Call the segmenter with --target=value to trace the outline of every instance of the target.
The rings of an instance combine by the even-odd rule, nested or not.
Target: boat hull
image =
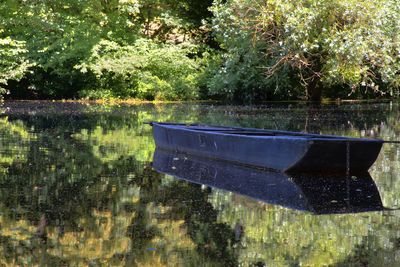
[[[152,123],[154,139],[157,147],[174,151],[178,151],[203,157],[228,161],[262,168],[287,172],[366,172],[375,161],[380,151],[383,141],[374,139],[349,138],[318,135],[310,135],[292,132],[284,132],[242,128],[238,129],[221,127],[200,127],[160,123]]]

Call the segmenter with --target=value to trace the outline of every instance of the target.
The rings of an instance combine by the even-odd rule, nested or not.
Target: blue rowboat
[[[351,176],[335,174],[290,174],[279,172],[274,172],[235,164],[225,161],[218,161],[160,149],[155,150],[152,166],[157,171],[193,183],[224,190],[252,198],[266,203],[318,214],[352,213],[384,210],[380,195],[375,183],[368,173],[364,173]]]
[[[375,161],[380,151],[384,141],[379,139],[353,138],[328,135],[309,134],[297,132],[242,128],[200,125],[194,124],[188,125],[182,124],[151,122],[155,142],[157,147],[170,150],[183,152],[203,157],[228,161],[268,169],[286,172],[333,172],[350,173],[367,171]]]

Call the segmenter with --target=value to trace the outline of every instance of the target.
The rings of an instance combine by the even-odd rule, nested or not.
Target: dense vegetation
[[[129,98],[171,100],[212,99],[251,101],[277,99],[313,99],[318,100],[322,97],[358,98],[363,97],[398,97],[400,85],[400,3],[395,0],[363,1],[347,0],[303,0],[297,1],[259,0],[206,0],[108,0],[22,1],[2,0],[0,4],[0,88],[2,95],[15,98]]]

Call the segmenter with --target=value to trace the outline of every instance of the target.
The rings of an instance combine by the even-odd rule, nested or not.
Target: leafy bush
[[[117,98],[134,97],[150,100],[158,99],[163,100],[175,100],[180,99],[185,100],[197,98],[197,90],[198,62],[188,56],[193,53],[194,47],[188,47],[164,44],[157,44],[148,39],[139,39],[132,45],[121,46],[115,42],[104,40],[100,41],[93,49],[90,58],[76,67],[83,72],[93,72],[96,76],[99,82],[98,86],[112,92],[112,96]],[[83,96],[93,96],[91,90],[83,91]]]
[[[0,6],[0,90],[10,89],[12,96],[28,96],[44,98],[72,98],[78,95],[91,98],[121,98],[132,97],[149,99],[180,100],[211,97],[217,99],[246,101],[302,98],[319,100],[321,96],[338,97],[399,96],[400,80],[400,2],[396,0],[359,1],[353,0],[216,0],[209,10],[212,0],[199,1],[158,0],[88,1],[66,0],[43,1],[26,0],[22,1],[3,1]],[[221,47],[216,54],[209,47]],[[215,39],[209,38],[212,31]]]
[[[282,89],[288,91],[288,95],[297,94],[301,84],[304,89],[304,94],[307,99],[319,99],[325,88],[348,88],[347,93],[354,93],[364,88],[380,95],[398,95],[400,82],[400,44],[398,39],[400,35],[400,2],[393,0],[367,1],[343,0],[306,0],[294,1],[266,0],[232,0],[228,1],[216,1],[213,10],[214,15],[213,28],[222,47],[226,52],[220,73],[215,76],[216,81],[210,85],[210,92],[227,93],[232,94],[243,89],[250,95],[266,88],[270,92],[283,93]],[[283,85],[279,81],[286,81]]]
[[[32,65],[25,57],[26,50],[25,47],[25,43],[21,41],[17,41],[9,37],[5,38],[0,38],[0,95],[5,92],[5,87],[10,80],[19,80],[27,73],[29,69]]]

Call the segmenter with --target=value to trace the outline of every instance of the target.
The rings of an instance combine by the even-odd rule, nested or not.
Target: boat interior
[[[377,139],[371,139],[351,137],[340,136],[330,135],[326,135],[307,133],[297,132],[278,130],[271,130],[251,128],[246,128],[223,126],[215,126],[196,124],[169,123],[157,123],[157,124],[169,126],[173,127],[184,128],[188,130],[196,131],[209,132],[216,132],[226,134],[240,135],[251,136],[295,136],[304,137],[312,139],[331,139],[353,141],[363,141],[361,142],[370,141],[381,141]]]
[[[333,139],[331,138],[340,139],[348,139],[347,137],[333,136],[316,134],[312,134],[297,132],[283,131],[275,130],[253,129],[245,129],[224,127],[218,128],[219,127],[196,126],[187,126],[187,129],[198,131],[211,132],[217,132],[227,134],[241,135],[252,136],[299,136],[313,138],[326,138]]]

